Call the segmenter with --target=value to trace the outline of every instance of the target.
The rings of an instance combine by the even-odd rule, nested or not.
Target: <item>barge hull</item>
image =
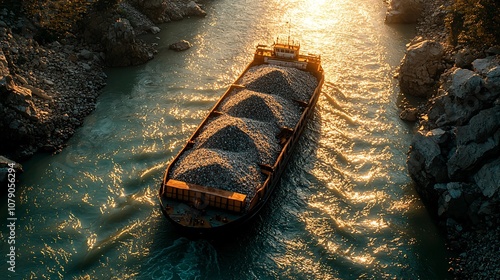
[[[245,69],[231,86],[224,93],[188,140],[183,148],[168,166],[165,172],[162,184],[158,193],[161,211],[174,226],[184,234],[195,236],[220,236],[238,229],[257,215],[267,202],[277,186],[291,156],[308,121],[312,116],[319,97],[324,80],[323,68],[321,68],[319,56],[298,56],[294,59],[277,57],[275,53],[259,45],[255,54],[254,59]],[[298,68],[310,73],[316,78],[317,84],[308,102],[300,102],[303,109],[299,120],[284,141],[282,147],[275,164],[271,166],[265,165],[261,166],[261,171],[266,177],[263,184],[257,189],[255,197],[246,200],[245,195],[187,183],[170,178],[171,170],[184,152],[192,148],[198,135],[204,126],[208,123],[210,118],[222,114],[216,110],[234,89],[241,89],[242,85],[236,84],[253,66],[266,65],[271,63],[283,66],[290,65],[294,68]],[[293,66],[294,63],[301,67]],[[220,206],[222,201],[225,206]],[[276,60],[280,63],[272,63]],[[200,203],[204,207],[199,207]]]

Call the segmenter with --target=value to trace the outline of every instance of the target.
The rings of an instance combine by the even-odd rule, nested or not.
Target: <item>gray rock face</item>
[[[476,223],[490,217],[500,206],[500,101],[500,91],[496,90],[500,85],[497,74],[499,59],[494,57],[472,61],[474,71],[457,68],[452,69],[443,75],[439,95],[429,101],[428,110],[425,115],[421,116],[420,123],[424,129],[414,137],[408,156],[408,167],[410,175],[418,185],[417,189],[421,195],[435,205],[440,216],[468,223]]]
[[[428,132],[427,134],[417,133],[411,143],[408,161],[408,168],[412,177],[418,184],[424,188],[437,182],[446,182],[448,178],[446,166],[446,159],[441,150],[440,143],[444,142],[447,136],[447,132],[437,128],[436,130]]]
[[[473,177],[474,181],[481,191],[484,196],[490,198],[496,196],[497,200],[500,200],[500,159],[496,159],[484,165]]]
[[[422,4],[420,0],[390,0],[387,11],[385,21],[387,23],[416,23],[422,11]]]
[[[430,40],[426,40],[415,43],[409,47],[400,67],[399,74],[399,79],[401,91],[404,93],[416,96],[427,97],[434,93],[436,81],[444,68],[441,61],[444,54],[444,50],[441,44],[435,41]]]
[[[466,145],[461,145],[457,146],[447,162],[448,172],[451,178],[457,180],[464,180],[468,174],[484,160],[499,150],[500,138],[500,130],[484,142],[476,143],[478,142],[473,142]]]
[[[500,82],[494,78],[490,79],[488,84],[488,75],[493,71],[492,77],[496,68],[489,70],[485,70],[486,74],[481,75],[481,70],[474,72],[470,70],[457,68],[454,68],[442,75],[443,84],[438,91],[438,96],[431,100],[432,105],[427,114],[429,127],[436,127],[448,125],[464,125],[476,114],[482,109],[491,105],[500,95],[500,91],[494,89]]]
[[[451,78],[451,84],[449,87],[449,93],[459,98],[463,99],[469,96],[477,95],[480,91],[484,84],[484,83],[480,76],[472,71],[467,69],[462,69],[458,68],[452,73]]]
[[[199,16],[201,17],[206,16],[206,12],[194,1],[188,0],[130,0],[130,3],[149,18],[155,23],[162,23],[172,21],[181,20],[185,17],[190,16]]]
[[[190,16],[196,16],[203,17],[207,15],[205,11],[194,1],[190,1],[186,6],[186,14]]]
[[[149,52],[141,43],[137,41],[133,28],[127,19],[119,19],[108,28],[108,32],[104,40],[107,53],[105,62],[111,66],[125,66],[141,64],[153,58],[153,53]]]

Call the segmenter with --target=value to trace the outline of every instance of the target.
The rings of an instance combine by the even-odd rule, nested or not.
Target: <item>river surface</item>
[[[447,278],[446,250],[443,241],[414,190],[405,163],[412,127],[398,119],[398,105],[404,101],[393,78],[408,41],[413,35],[414,26],[389,26],[384,24],[385,6],[382,0],[266,0],[218,0],[208,2],[204,7],[208,14],[206,18],[191,18],[161,26],[163,32],[145,39],[159,43],[159,53],[151,62],[137,67],[110,69],[108,83],[98,100],[97,108],[86,120],[62,152],[54,156],[40,154],[24,164],[25,171],[17,188],[16,217],[16,274],[8,272],[6,262],[2,261],[2,274],[15,279],[440,279]],[[321,53],[326,80],[320,100],[277,190],[257,219],[238,235],[220,242],[187,239],[174,232],[159,210],[156,194],[165,168],[219,97],[251,60],[254,47],[259,43],[271,43],[278,34],[286,34],[290,31],[293,38],[300,41],[303,49],[313,53]],[[167,45],[183,38],[195,45],[187,51],[178,53],[168,50]],[[7,242],[1,242],[4,259],[8,251]],[[2,206],[2,222],[6,221],[7,208]]]

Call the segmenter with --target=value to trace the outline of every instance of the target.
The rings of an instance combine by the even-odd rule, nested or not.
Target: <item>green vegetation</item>
[[[85,17],[91,10],[100,11],[104,11],[115,8],[116,6],[121,0],[23,0],[22,3],[23,10],[30,19],[41,28],[44,34],[49,37],[58,37],[72,31],[76,23]]]
[[[450,41],[453,45],[464,44],[479,49],[489,46],[500,44],[500,2],[497,0],[455,0],[446,19],[446,23],[450,37]]]

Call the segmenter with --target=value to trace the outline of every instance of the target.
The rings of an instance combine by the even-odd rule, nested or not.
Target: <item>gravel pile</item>
[[[247,89],[259,92],[279,95],[285,98],[293,100],[297,100],[305,102],[309,101],[309,99],[317,84],[317,81],[315,77],[309,73],[298,69],[271,65],[259,65],[251,68],[238,82],[240,84],[246,87]]]
[[[237,153],[213,149],[208,149],[200,148],[198,149],[193,149],[183,154],[172,173],[172,177],[178,180],[209,187],[242,193],[247,195],[249,199],[255,194],[257,188],[261,183],[264,178],[260,171],[260,169],[255,162],[251,162],[245,155],[245,153]]]
[[[265,122],[271,122],[275,123],[279,126],[294,127],[300,117],[300,107],[295,103],[278,95],[262,93],[244,89],[246,90],[234,90],[225,102],[221,104],[220,111],[225,112],[233,117],[248,118]]]
[[[293,100],[309,101],[317,84],[316,78],[309,73],[293,68],[265,65],[252,67],[238,82],[246,89],[234,89],[223,103],[216,109],[223,114],[211,118],[202,128],[200,134],[195,138],[193,148],[183,154],[172,168],[170,176],[175,179],[195,184],[246,194],[248,201],[253,197],[257,189],[265,179],[260,170],[259,164],[274,165],[281,149],[277,136],[284,126],[294,128],[301,115],[301,107]]]
[[[274,123],[257,121],[245,118],[236,118],[224,114],[214,119],[205,125],[200,135],[196,138],[195,148],[217,149],[230,152],[234,152],[245,153],[245,157],[253,162],[273,165],[281,149],[275,136],[281,131]]]

